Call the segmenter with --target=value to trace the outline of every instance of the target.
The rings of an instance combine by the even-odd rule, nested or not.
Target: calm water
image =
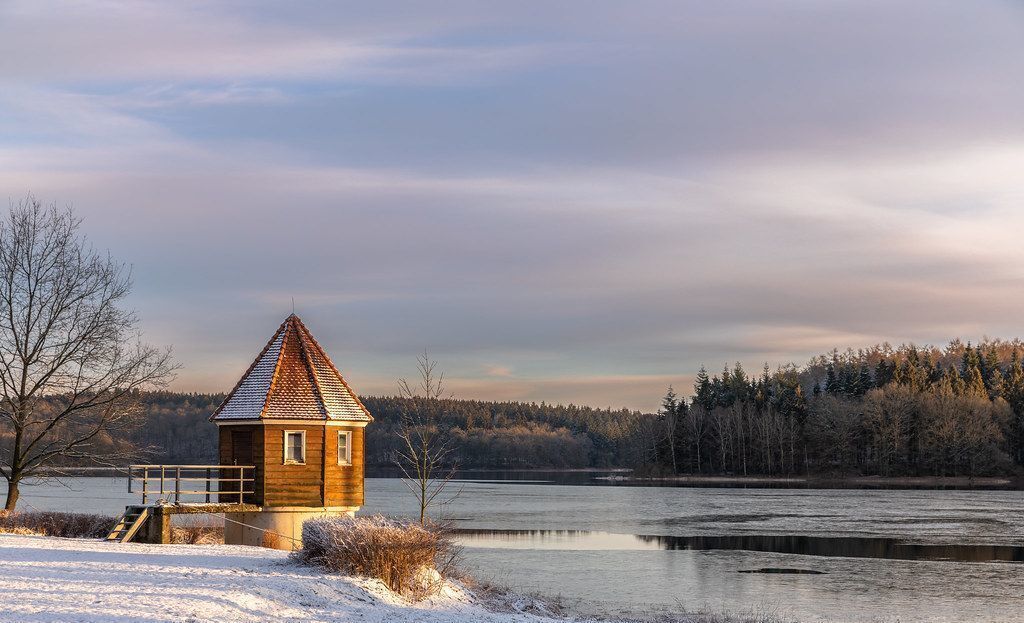
[[[588,612],[638,614],[707,609],[715,611],[774,611],[801,621],[1024,621],[1024,493],[1011,491],[932,491],[717,489],[552,484],[543,480],[460,481],[461,494],[443,509],[462,531],[466,563],[476,575],[524,590],[562,598],[569,605]],[[76,478],[66,488],[49,483],[24,489],[23,501],[45,509],[117,513],[131,500],[121,478]],[[412,514],[416,505],[400,480],[368,478],[365,513]],[[576,482],[586,482],[591,475],[573,475]]]

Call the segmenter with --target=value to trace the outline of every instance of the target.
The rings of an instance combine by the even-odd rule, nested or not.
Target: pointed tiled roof
[[[240,420],[285,419],[372,421],[372,417],[335,367],[327,355],[298,317],[292,313],[282,324],[232,391],[211,417],[212,421]]]

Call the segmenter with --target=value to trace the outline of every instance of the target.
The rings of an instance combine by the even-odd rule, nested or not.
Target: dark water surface
[[[721,489],[621,486],[591,480],[602,474],[572,473],[572,484],[556,484],[560,477],[523,472],[515,482],[482,473],[454,485],[462,493],[439,510],[460,529],[467,567],[475,576],[561,599],[569,605],[588,612],[641,615],[690,610],[777,612],[799,621],[952,621],[1024,623],[1024,494],[1016,491],[916,491],[725,488]],[[74,478],[65,487],[49,483],[24,488],[23,501],[38,508],[115,514],[131,501],[122,478]],[[366,481],[366,514],[412,515],[417,508],[404,484],[395,478],[371,478]]]
[[[496,530],[462,529],[456,532],[464,543],[473,547],[503,547],[515,549],[602,549],[641,550],[652,549],[675,550],[733,550],[831,557],[874,558],[897,560],[929,560],[963,562],[1024,562],[1024,546],[998,545],[962,545],[909,543],[901,539],[874,537],[829,537],[798,535],[671,536],[643,535],[628,535],[572,530]]]

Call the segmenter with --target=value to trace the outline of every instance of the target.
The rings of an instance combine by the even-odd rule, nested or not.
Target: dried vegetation
[[[70,538],[101,538],[107,535],[116,520],[112,517],[101,515],[58,512],[30,512],[0,511],[0,533],[26,534]]]
[[[454,573],[459,551],[448,529],[441,525],[426,525],[390,519],[379,515],[370,517],[332,517],[308,520],[303,524],[302,543],[304,548],[293,555],[304,563],[347,574],[379,579],[393,591],[413,599],[420,599],[437,592],[445,579]]]

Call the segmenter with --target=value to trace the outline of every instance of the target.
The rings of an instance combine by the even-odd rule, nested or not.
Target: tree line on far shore
[[[739,363],[711,377],[704,368],[699,371],[692,396],[681,400],[670,387],[656,421],[644,421],[647,453],[638,466],[648,474],[683,474],[881,476],[975,476],[1019,473],[1024,463],[1024,345],[1020,341],[986,340],[975,346],[955,339],[944,348],[880,345],[856,351],[848,350],[815,357],[804,367],[789,365],[750,376]]]
[[[635,435],[640,419],[654,420],[657,416],[636,411],[517,402],[365,396],[361,399],[376,419],[366,429],[366,464],[372,467],[395,466],[402,443],[398,434],[403,416],[412,412],[424,414],[451,438],[453,447],[452,459],[459,467],[506,469],[611,467],[632,465],[643,453],[641,438]],[[208,463],[217,461],[216,426],[207,420],[226,395],[161,391],[140,393],[142,417],[127,439],[136,446],[148,450],[148,460],[165,463]]]
[[[1024,466],[1024,344],[1017,341],[987,340],[975,346],[955,340],[944,348],[881,345],[857,351],[835,352],[815,357],[805,366],[786,365],[751,377],[739,363],[714,375],[700,370],[691,397],[679,397],[671,388],[658,413],[539,403],[367,396],[362,399],[376,420],[367,428],[366,459],[369,467],[394,466],[399,456],[401,419],[411,413],[424,414],[451,439],[453,462],[466,469],[524,469],[635,468],[640,475],[665,476],[680,474],[732,475],[895,476],[971,476],[1019,474]],[[166,463],[217,462],[216,427],[207,419],[225,395],[158,391],[137,393],[142,416],[126,438],[111,438],[107,442],[146,449],[145,460]]]

